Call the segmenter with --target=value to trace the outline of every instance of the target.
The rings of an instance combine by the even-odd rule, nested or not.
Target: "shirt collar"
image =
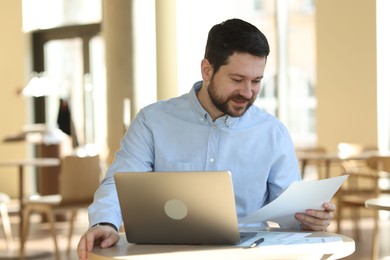
[[[205,124],[207,121],[211,123],[218,124],[224,124],[228,127],[232,127],[238,120],[238,117],[233,117],[225,115],[219,118],[214,122],[213,123],[211,117],[208,113],[201,105],[198,99],[196,94],[200,89],[202,86],[203,81],[197,81],[193,86],[189,93],[189,100],[192,107],[198,119],[201,124]]]

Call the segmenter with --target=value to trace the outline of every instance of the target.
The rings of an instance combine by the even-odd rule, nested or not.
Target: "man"
[[[201,63],[201,74],[204,81],[195,83],[189,93],[173,99],[158,102],[142,109],[133,121],[121,142],[121,147],[95,195],[94,202],[89,208],[89,221],[92,226],[81,238],[78,247],[79,259],[86,259],[86,252],[91,250],[95,242],[104,248],[110,247],[119,240],[118,230],[122,220],[113,177],[114,172],[143,171],[190,171],[231,170],[238,217],[242,217],[260,208],[280,195],[293,181],[301,180],[293,144],[285,126],[274,117],[252,105],[260,91],[260,86],[269,52],[269,47],[266,37],[253,25],[238,19],[232,19],[216,25],[210,30],[206,47],[205,56]],[[314,230],[325,230],[333,216],[332,212],[335,208],[334,204],[324,203],[324,210],[308,210],[303,213],[297,213],[296,217],[303,229]]]

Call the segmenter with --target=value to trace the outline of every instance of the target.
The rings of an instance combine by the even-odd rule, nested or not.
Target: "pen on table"
[[[261,238],[253,242],[250,246],[250,248],[251,248],[255,247],[259,245],[263,242],[264,242],[264,238]]]

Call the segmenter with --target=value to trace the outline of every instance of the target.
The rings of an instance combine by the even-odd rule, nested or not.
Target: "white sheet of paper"
[[[243,218],[239,219],[239,224],[251,224],[272,221],[277,223],[284,228],[295,228],[300,224],[294,217],[295,213],[303,212],[307,209],[316,209],[321,210],[323,202],[329,202],[348,176],[348,175],[341,176],[325,179],[318,180],[302,181],[293,182],[279,197],[267,205]]]

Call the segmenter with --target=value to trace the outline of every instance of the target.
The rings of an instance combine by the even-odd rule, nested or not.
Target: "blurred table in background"
[[[32,124],[23,126],[20,132],[15,134],[9,135],[3,138],[3,143],[7,143],[24,142],[33,145],[34,151],[34,158],[54,158],[59,159],[65,154],[71,153],[72,150],[69,137],[59,129],[55,127],[50,127],[45,124]],[[50,195],[59,193],[58,177],[59,175],[59,166],[55,166],[51,167],[41,167],[37,168],[37,192],[41,195]]]
[[[23,203],[25,194],[24,193],[24,167],[35,167],[39,168],[46,167],[50,168],[53,167],[59,167],[61,161],[57,158],[35,158],[31,159],[11,160],[6,160],[0,161],[0,167],[18,167],[19,183],[19,193],[18,197],[19,201],[19,238],[22,245],[22,238],[21,240],[23,228],[24,223],[23,222],[23,213],[24,205]],[[7,174],[0,171],[0,175]]]
[[[340,164],[341,162],[350,160],[357,161],[363,161],[374,155],[380,155],[380,153],[376,151],[371,151],[367,152],[363,152],[359,154],[348,156],[342,156],[338,153],[326,153],[322,154],[316,153],[301,153],[297,154],[298,159],[301,164],[301,173],[303,178],[305,174],[306,166],[309,161],[313,161],[319,163],[323,163],[324,167],[325,174],[324,178],[328,178],[331,177],[331,172],[330,174],[332,164]]]
[[[385,210],[390,211],[390,195],[384,194],[379,197],[371,199],[368,199],[365,203],[365,204],[367,208],[371,208],[379,210]]]

